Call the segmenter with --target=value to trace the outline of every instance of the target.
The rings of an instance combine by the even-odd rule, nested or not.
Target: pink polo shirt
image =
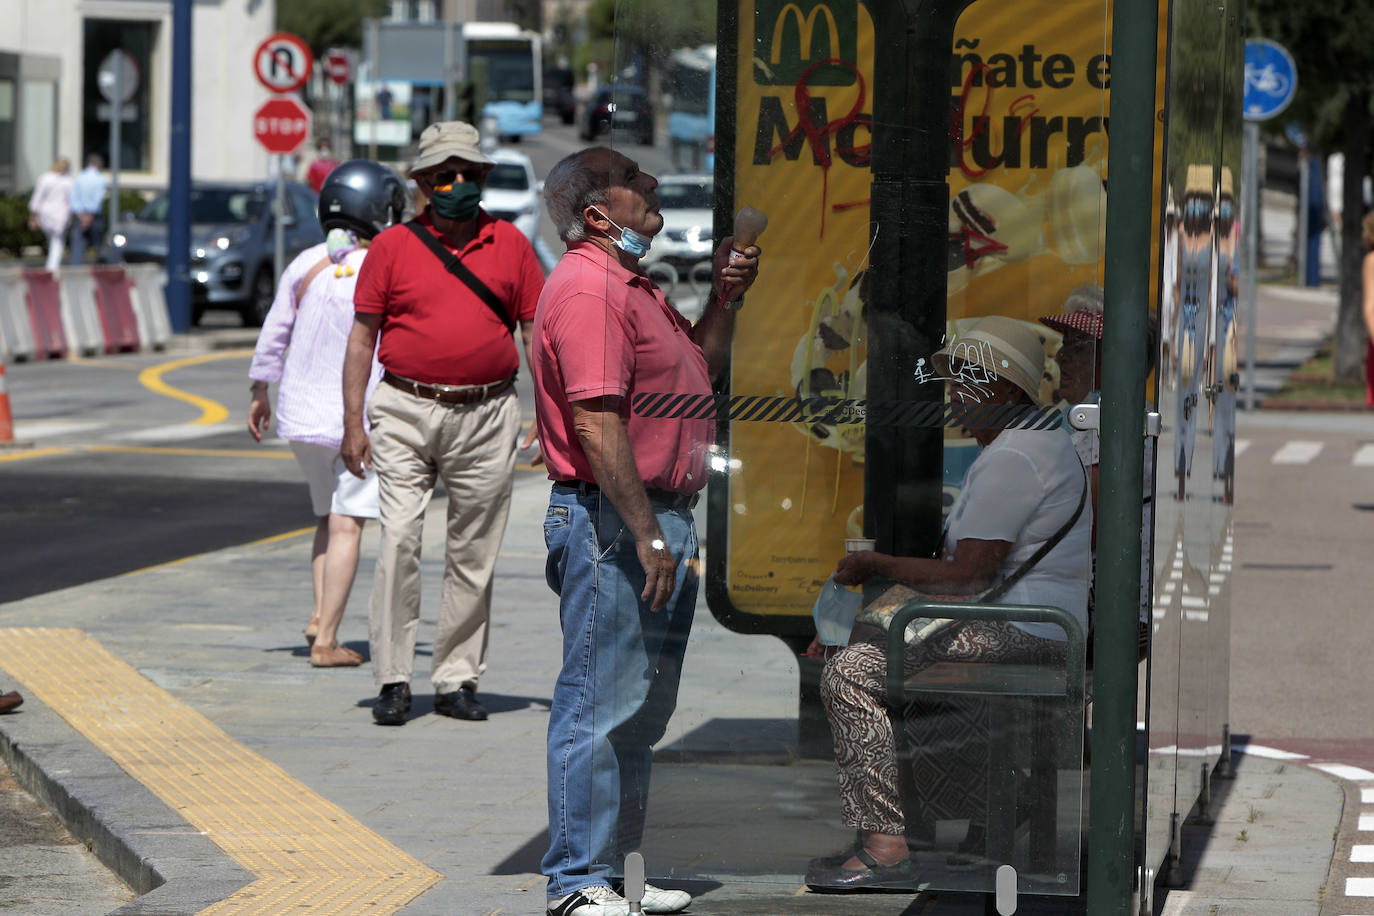
[[[663,293],[646,277],[626,269],[618,260],[590,242],[573,243],[546,280],[535,315],[533,376],[540,441],[551,479],[596,481],[573,427],[571,403],[615,394],[622,397],[622,418],[644,485],[689,494],[706,485],[706,454],[713,441],[713,419],[643,418],[631,412],[631,401],[637,393],[711,394],[706,358],[691,338],[689,322],[667,303]]]

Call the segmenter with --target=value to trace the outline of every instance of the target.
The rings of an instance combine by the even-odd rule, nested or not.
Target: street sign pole
[[[1255,366],[1257,314],[1257,259],[1258,237],[1258,183],[1256,173],[1258,166],[1259,122],[1246,120],[1243,127],[1243,191],[1245,280],[1244,285],[1245,313],[1248,317],[1246,331],[1245,405],[1247,410],[1255,410]]]
[[[1277,116],[1289,106],[1296,91],[1298,76],[1292,57],[1284,47],[1268,39],[1246,40],[1244,56],[1242,183],[1245,274],[1245,310],[1247,317],[1245,403],[1247,411],[1255,408],[1255,365],[1257,310],[1257,263],[1259,208],[1258,178],[1259,122]],[[1305,266],[1306,246],[1307,164],[1304,158],[1301,170],[1301,195],[1298,205],[1298,263]],[[1300,284],[1305,279],[1300,267]]]
[[[110,167],[111,175],[107,225],[109,231],[113,232],[119,220],[119,173],[121,165],[120,156],[122,141],[123,89],[121,77],[120,67],[113,67],[112,108],[110,142]]]
[[[167,261],[167,301],[172,329],[177,332],[189,331],[191,323],[191,297],[189,271],[190,241],[191,106],[192,0],[174,0],[172,7],[172,53],[170,121],[168,238]]]
[[[279,281],[284,270],[285,247],[284,238],[284,181],[285,155],[277,154],[274,226],[274,288]]]

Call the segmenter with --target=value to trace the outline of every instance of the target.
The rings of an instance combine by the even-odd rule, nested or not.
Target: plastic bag
[[[823,585],[813,607],[813,615],[820,644],[824,646],[843,646],[848,645],[853,624],[862,602],[862,594],[838,584],[832,574]]]

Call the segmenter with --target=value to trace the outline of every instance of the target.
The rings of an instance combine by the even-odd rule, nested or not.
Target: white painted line
[[[209,437],[223,433],[229,428],[228,424],[201,425],[187,424],[175,424],[175,425],[147,428],[116,437],[118,441],[131,442],[161,442],[186,441]]]
[[[1358,449],[1352,459],[1352,465],[1357,466],[1374,466],[1374,444],[1365,444]]]
[[[1345,895],[1348,897],[1374,897],[1374,878],[1347,878],[1346,882]]]
[[[1361,788],[1361,803],[1366,804],[1374,804],[1374,788]]]
[[[1259,745],[1233,745],[1233,749],[1247,755],[1271,759],[1288,760],[1302,760],[1309,759],[1307,755],[1286,751],[1280,749]]]
[[[1374,862],[1374,845],[1354,845],[1351,850],[1350,859],[1351,863],[1365,863]]]
[[[24,440],[35,440],[75,433],[85,433],[106,428],[108,424],[94,421],[15,420],[14,425],[14,432],[17,439]]]
[[[1273,456],[1272,463],[1277,464],[1306,464],[1313,460],[1323,449],[1323,443],[1319,441],[1291,440],[1283,445]]]
[[[1248,449],[1251,444],[1251,440],[1237,438],[1234,443],[1234,456],[1238,458]]]
[[[1358,819],[1357,830],[1361,832],[1374,832],[1374,815],[1361,814]]]
[[[1374,780],[1374,772],[1362,768],[1341,764],[1318,764],[1312,767],[1340,778],[1355,781],[1363,781]]]

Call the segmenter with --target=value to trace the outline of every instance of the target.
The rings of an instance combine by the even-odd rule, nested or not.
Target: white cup
[[[845,547],[846,553],[851,553],[863,551],[873,551],[876,547],[876,540],[872,538],[845,538]]]

